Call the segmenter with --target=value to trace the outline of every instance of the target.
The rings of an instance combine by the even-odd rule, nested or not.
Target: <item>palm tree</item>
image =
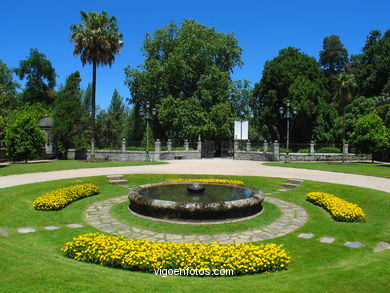
[[[351,101],[354,96],[355,89],[358,87],[353,74],[345,73],[347,72],[342,72],[335,78],[336,84],[336,89],[334,99],[339,109],[342,109],[343,117],[343,138],[342,136],[343,146],[345,143],[345,108]],[[344,149],[343,154],[342,160],[344,163]]]
[[[81,61],[83,66],[86,64],[92,64],[93,71],[91,111],[92,117],[91,121],[92,127],[92,140],[91,144],[92,148],[92,158],[94,155],[94,142],[96,134],[95,114],[96,108],[95,102],[96,100],[96,67],[99,65],[107,65],[111,66],[115,58],[115,54],[119,53],[123,44],[122,40],[123,36],[118,30],[116,23],[117,21],[115,17],[109,18],[108,13],[104,11],[102,13],[94,12],[86,13],[85,11],[81,11],[81,16],[83,23],[70,26],[71,34],[71,39],[74,43],[75,47],[72,55],[80,55]]]

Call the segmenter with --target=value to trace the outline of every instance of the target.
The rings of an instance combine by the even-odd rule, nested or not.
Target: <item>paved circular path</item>
[[[247,242],[260,241],[279,237],[288,234],[301,227],[307,220],[307,213],[303,208],[295,204],[272,197],[266,197],[264,201],[268,202],[277,206],[282,211],[282,216],[275,221],[261,229],[243,231],[232,233],[216,234],[204,235],[200,234],[186,235],[164,233],[147,230],[143,230],[135,227],[132,227],[120,222],[111,216],[109,212],[112,206],[128,200],[128,195],[118,197],[109,199],[102,201],[96,202],[89,206],[85,215],[89,224],[102,231],[130,238],[141,239],[146,239],[151,241],[186,242],[195,243],[193,242],[204,243],[217,242],[221,244],[242,243]]]
[[[0,188],[32,183],[71,178],[117,174],[199,174],[253,176],[260,176],[286,178],[295,178],[363,187],[390,192],[390,179],[377,177],[324,171],[282,167],[266,166],[260,162],[254,161],[227,160],[215,159],[204,159],[202,160],[181,160],[169,161],[169,164],[119,167],[95,168],[34,173],[4,176],[0,176]]]

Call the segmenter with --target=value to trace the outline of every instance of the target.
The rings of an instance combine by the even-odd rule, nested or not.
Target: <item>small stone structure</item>
[[[46,138],[45,149],[45,154],[49,156],[51,156],[55,155],[55,152],[53,140],[53,136],[51,130],[53,126],[53,120],[47,116],[43,118],[38,122],[38,124],[39,128],[43,130],[45,133]]]

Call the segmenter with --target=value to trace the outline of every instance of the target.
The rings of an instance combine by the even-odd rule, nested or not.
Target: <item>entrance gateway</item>
[[[219,142],[211,140],[204,140],[203,142],[202,140],[201,157],[204,158],[229,158],[233,159],[234,151],[234,145],[233,141],[219,141]]]

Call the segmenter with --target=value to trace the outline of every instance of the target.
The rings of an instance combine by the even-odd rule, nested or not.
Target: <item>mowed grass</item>
[[[288,167],[295,168],[299,168],[320,170],[327,171],[340,172],[357,174],[364,175],[376,176],[390,178],[390,164],[372,163],[344,162],[296,162],[284,163],[272,162],[270,163],[266,163],[263,165],[270,166]]]
[[[253,292],[388,292],[390,250],[376,253],[372,251],[379,241],[390,241],[390,217],[388,211],[390,204],[390,194],[373,190],[333,184],[305,181],[297,189],[277,193],[273,196],[295,203],[305,208],[309,216],[307,223],[298,230],[288,235],[264,242],[283,244],[293,259],[288,270],[269,274],[260,274],[235,277],[205,278],[191,277],[163,277],[148,273],[135,272],[109,268],[98,265],[74,261],[63,256],[60,250],[67,241],[80,234],[98,231],[86,223],[83,215],[87,207],[93,202],[126,194],[128,189],[118,186],[109,185],[106,177],[90,177],[33,184],[8,188],[0,190],[0,227],[16,228],[21,227],[37,227],[37,233],[19,234],[11,228],[7,237],[0,236],[0,291],[5,292]],[[35,211],[31,204],[35,198],[45,192],[58,188],[88,181],[101,187],[101,194],[74,202],[61,211],[51,212]],[[367,214],[367,223],[336,223],[325,210],[306,201],[306,192],[321,191],[332,193],[346,200],[359,204]],[[278,189],[283,179],[254,177],[227,177],[244,180],[245,184],[269,191]],[[131,186],[162,181],[173,175],[127,175]],[[348,248],[342,245],[347,241],[362,241],[366,246],[356,249]],[[333,244],[319,243],[319,237],[330,236],[337,238]],[[296,236],[303,232],[315,234],[314,239],[301,239]],[[74,229],[63,227],[70,223],[82,223],[84,228]],[[43,225],[59,225],[60,229],[53,231],[45,231]],[[177,224],[169,224],[171,233],[176,233],[180,231]]]
[[[109,167],[130,166],[147,165],[162,164],[166,164],[166,162],[154,162],[132,161],[99,161],[95,162],[91,161],[75,160],[55,160],[51,161],[33,162],[26,163],[28,164],[22,163],[6,164],[0,165],[0,176],[4,176],[16,174],[20,174],[38,172],[46,172],[53,171],[74,169],[91,168]]]

